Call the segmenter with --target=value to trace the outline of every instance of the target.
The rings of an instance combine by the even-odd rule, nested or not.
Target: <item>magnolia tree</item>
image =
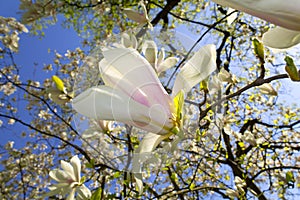
[[[4,136],[1,143],[0,199],[207,199],[298,199],[300,183],[299,106],[292,89],[297,88],[300,74],[297,68],[299,35],[300,4],[297,0],[277,1],[262,0],[253,2],[244,0],[184,1],[70,1],[66,0],[38,1],[20,0],[21,19],[0,17],[1,60],[0,77],[0,129]],[[14,57],[18,53],[20,33],[34,34],[41,36],[48,33],[45,28],[57,22],[57,17],[64,18],[63,26],[74,29],[82,38],[82,47],[64,52],[54,52],[54,59],[43,66],[43,73],[49,75],[47,79],[28,80],[20,69],[21,63],[16,63]]]

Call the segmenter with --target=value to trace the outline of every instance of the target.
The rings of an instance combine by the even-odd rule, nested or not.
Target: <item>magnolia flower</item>
[[[53,196],[58,194],[64,196],[68,194],[67,200],[73,200],[76,192],[77,192],[77,198],[81,200],[87,200],[91,197],[91,193],[89,189],[83,184],[84,182],[84,177],[81,178],[80,174],[81,172],[81,166],[79,158],[77,156],[73,156],[70,161],[70,163],[66,162],[62,160],[61,162],[61,166],[62,170],[61,169],[57,169],[51,170],[49,174],[52,179],[58,182],[58,183],[51,186],[49,188],[51,191],[46,194],[45,196]]]
[[[263,36],[263,40],[264,44],[270,47],[275,48],[282,49],[292,47],[300,42],[300,1],[296,0],[288,0],[284,1],[278,0],[258,0],[254,1],[244,0],[212,0],[221,5],[230,7],[247,13],[265,20],[279,26],[269,31]]]
[[[73,107],[80,113],[91,118],[99,120],[113,120],[125,123],[142,129],[146,131],[161,135],[167,134],[174,130],[173,128],[179,126],[178,115],[177,117],[174,101],[175,97],[182,89],[186,92],[214,71],[216,67],[215,62],[215,45],[207,45],[194,55],[182,68],[175,81],[173,90],[172,99],[165,90],[161,84],[150,63],[134,49],[119,48],[108,50],[103,52],[104,58],[100,61],[99,66],[105,85],[90,88],[82,93],[73,100]]]
[[[83,92],[73,99],[73,106],[76,111],[84,115],[97,120],[112,120],[122,122],[139,128],[149,132],[141,142],[137,153],[152,152],[160,142],[165,139],[174,134],[178,134],[181,130],[182,119],[182,108],[184,100],[184,92],[188,92],[192,87],[210,75],[216,68],[216,50],[214,45],[207,45],[194,54],[194,55],[181,69],[176,79],[171,97],[165,90],[159,80],[151,64],[134,49],[128,48],[119,48],[107,50],[102,53],[104,57],[99,64],[99,68],[105,85],[90,88]],[[141,192],[141,181],[138,182]]]
[[[175,66],[178,61],[178,58],[174,57],[169,57],[165,59],[165,52],[163,47],[160,51],[159,53],[155,42],[153,41],[147,40],[149,41],[145,41],[143,47],[142,51],[145,56],[145,57],[154,69],[158,75],[162,72],[174,66]]]

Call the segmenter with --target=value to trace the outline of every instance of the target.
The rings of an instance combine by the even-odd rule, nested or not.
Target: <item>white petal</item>
[[[247,13],[265,20],[279,26],[294,30],[300,31],[300,14],[299,10],[300,6],[300,0],[284,0],[286,1],[278,0],[212,0],[221,5],[230,7]]]
[[[143,186],[142,177],[142,173],[134,173],[134,177],[136,182],[136,185],[138,189],[140,196],[143,192]]]
[[[63,171],[58,169],[53,169],[55,170],[51,170],[49,174],[49,176],[53,179],[58,182],[66,182],[66,181],[69,177],[70,176]]]
[[[209,76],[216,68],[216,49],[215,45],[210,44],[203,47],[197,52],[193,55],[191,59],[187,61],[187,62],[182,68],[180,72],[178,73],[173,87],[172,96],[176,96],[177,93],[182,89],[183,89],[185,93],[191,90],[191,88]]]
[[[66,200],[74,200],[75,193],[75,189],[76,188],[72,189]]]
[[[72,166],[74,171],[74,174],[76,178],[75,180],[78,182],[80,182],[81,176],[80,177],[81,169],[81,164],[79,159],[77,155],[76,155],[72,157],[70,161],[70,162]]]
[[[172,127],[171,121],[169,120],[170,116],[165,113],[161,105],[155,105],[150,108],[143,105],[137,102],[127,95],[122,92],[106,86],[97,86],[89,89],[82,93],[73,100],[73,108],[78,112],[88,117],[93,118],[99,120],[112,120],[121,122],[129,124],[140,128],[147,131],[152,131],[156,133],[162,132],[162,128],[166,126],[170,128]]]
[[[132,34],[123,33],[121,37],[121,43],[127,48],[131,48],[129,47],[136,49],[138,44],[135,36]]]
[[[165,135],[163,136],[152,133],[147,133],[149,134],[146,134],[142,141],[141,141],[137,150],[138,151],[136,152],[141,154],[147,152],[151,152],[157,147],[159,143],[170,136],[171,135]]]
[[[87,200],[90,199],[91,195],[92,197],[91,191],[84,185],[82,185],[78,188],[77,189],[79,199]]]
[[[299,31],[295,31],[289,30],[281,27],[277,27],[275,28],[270,30],[263,35],[263,39],[262,40],[264,45],[268,46],[272,48],[279,49],[284,49],[289,48],[300,43],[300,33]]]
[[[237,18],[237,14],[239,13],[236,12],[234,13],[233,13],[229,16],[227,18],[227,24],[230,25],[231,25],[236,18]],[[229,8],[227,12],[228,15],[230,13],[236,10],[233,10],[235,9]]]
[[[154,70],[151,66],[149,62],[139,54],[135,49],[118,48],[102,52],[106,61],[100,62],[99,67],[101,72],[104,79],[109,79],[109,85],[117,89],[122,91],[127,94],[138,102],[147,106],[151,106],[157,104],[162,105],[165,112],[169,112],[171,99],[167,93],[162,86]]]
[[[131,9],[127,9],[125,8],[123,12],[127,15],[128,18],[138,23],[143,24],[147,23],[148,22],[148,18],[147,15],[143,14],[142,14]]]
[[[156,66],[157,62],[157,56],[158,52],[157,47],[155,42],[150,40],[147,40],[146,42],[145,40],[142,51],[149,63],[154,67]]]
[[[165,52],[163,47],[162,47],[158,54],[157,59],[157,65],[160,65],[165,58]]]
[[[76,180],[75,173],[74,175],[74,170],[71,164],[65,161],[61,160],[61,167],[64,171],[65,173],[66,171],[66,175],[67,173],[69,177],[74,181]]]
[[[159,74],[164,71],[165,71],[170,68],[174,66],[175,66],[179,59],[175,57],[168,57],[167,59],[162,62],[162,63],[158,65],[157,72]]]

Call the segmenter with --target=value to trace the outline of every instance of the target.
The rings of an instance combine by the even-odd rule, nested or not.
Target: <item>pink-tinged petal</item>
[[[300,43],[300,32],[298,31],[294,31],[287,29],[279,27],[277,27],[275,28],[270,30],[263,35],[263,39],[262,40],[264,45],[265,45],[272,48],[279,49],[286,49],[296,45]]]
[[[131,80],[127,79],[128,78],[123,78],[123,76],[117,69],[110,65],[109,64],[105,59],[102,59],[99,64],[100,69],[105,69],[105,74],[103,71],[102,76],[102,78],[106,86],[107,85],[113,87],[118,87],[118,89],[126,93],[127,95],[132,97],[133,99],[142,104],[149,107],[151,106],[151,104],[148,100],[148,98],[144,92],[139,88],[138,88],[133,84],[132,84]]]
[[[126,94],[118,90],[111,88],[107,86],[100,86],[96,87],[90,88],[82,93],[80,95],[73,99],[73,108],[78,112],[88,117],[93,118],[99,120],[112,120],[121,122],[129,124],[135,126],[144,130],[149,131],[160,134],[166,134],[171,129],[173,125],[168,114],[164,112],[163,108],[160,104],[152,105],[150,108],[143,105],[136,101]]]
[[[73,168],[75,177],[76,177],[76,181],[79,182],[80,182],[81,177],[80,172],[81,174],[81,164],[79,159],[77,155],[75,156],[73,156],[70,161],[71,164]]]
[[[210,45],[203,46],[200,50],[193,55],[181,69],[181,71],[177,74],[173,88],[172,92],[172,96],[176,96],[177,93],[182,89],[185,93],[191,90],[191,88],[198,84],[203,80],[209,76],[216,68],[216,49],[215,45],[210,44]]]
[[[119,73],[112,82],[111,80],[112,85],[111,86],[122,91],[130,96],[137,101],[143,104],[145,100],[141,96],[142,92],[147,98],[148,106],[158,104],[162,105],[165,112],[169,112],[171,99],[167,93],[162,86],[154,70],[151,66],[149,62],[143,57],[134,49],[120,48],[110,50],[102,52],[106,61],[110,65],[99,65],[100,71],[104,77],[107,72],[112,78],[112,71]],[[123,83],[132,83],[130,84],[126,84],[126,87],[124,87]]]
[[[300,31],[300,11],[299,13],[300,7],[300,0],[284,0],[286,1],[278,0],[221,0],[212,0],[215,2],[223,6],[227,6],[247,13],[265,20],[279,26],[289,29],[293,30]]]

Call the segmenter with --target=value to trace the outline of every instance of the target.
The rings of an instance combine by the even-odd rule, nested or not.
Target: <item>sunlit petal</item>
[[[80,181],[81,165],[80,161],[77,155],[75,156],[73,156],[70,161],[71,164],[73,168],[75,177],[76,177],[76,181],[78,182]]]
[[[300,32],[296,31],[294,31],[279,27],[277,27],[275,28],[270,30],[263,35],[263,39],[262,40],[264,45],[268,46],[272,48],[283,49],[289,48],[300,43]]]
[[[169,112],[169,108],[171,100],[169,96],[162,86],[154,70],[148,61],[140,55],[137,51],[133,49],[118,48],[103,52],[106,64],[101,63],[99,67],[101,72],[105,77],[108,73],[113,80],[110,80],[110,85],[115,88],[120,90],[127,94],[137,101],[144,105],[146,99],[148,102],[148,106],[157,104],[162,105],[165,112]],[[114,78],[112,74],[117,74]],[[148,98],[142,98],[144,96]]]
[[[113,120],[129,124],[140,128],[147,131],[151,131],[156,133],[161,132],[163,127],[167,127],[171,128],[171,122],[168,114],[164,112],[162,105],[158,104],[154,105],[150,107],[147,107],[135,101],[123,92],[114,89],[106,86],[97,86],[89,89],[82,93],[73,100],[73,108],[78,112],[88,117],[93,118],[99,120]],[[162,134],[166,132],[165,130]]]
[[[173,87],[172,96],[174,96],[182,89],[185,93],[191,90],[192,87],[199,83],[211,74],[216,68],[216,49],[215,45],[210,44],[203,47],[197,52],[193,55],[191,59],[187,61],[187,63],[182,67],[181,71],[177,74],[175,82]]]
[[[279,26],[294,30],[300,31],[300,14],[299,10],[300,6],[300,0],[284,0],[286,1],[278,0],[221,0],[212,0],[221,5],[230,7],[247,13],[265,20]]]
[[[170,68],[175,66],[179,59],[175,57],[169,57],[167,58],[166,58],[163,62],[158,65],[157,69],[157,73],[160,74],[160,73],[165,71]]]
[[[58,182],[63,182],[70,177],[63,171],[58,169],[53,169],[55,170],[51,170],[49,174],[49,176],[53,179]]]
[[[69,176],[74,182],[76,179],[74,172],[74,170],[71,164],[65,161],[61,160],[61,167]]]
[[[157,63],[157,56],[158,52],[157,47],[154,41],[148,40],[146,42],[145,40],[142,51],[148,61],[152,66],[153,67],[155,67]]]

